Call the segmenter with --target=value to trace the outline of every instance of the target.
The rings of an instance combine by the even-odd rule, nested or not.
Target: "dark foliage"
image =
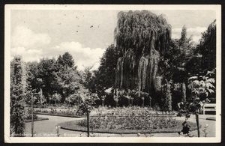
[[[11,81],[10,90],[10,134],[16,136],[23,136],[24,132],[25,124],[24,125],[25,107],[24,109],[25,104],[24,99],[26,90],[25,92],[25,88],[26,86],[25,83],[25,69],[20,57],[15,57],[13,61],[11,62],[11,66],[10,83]]]

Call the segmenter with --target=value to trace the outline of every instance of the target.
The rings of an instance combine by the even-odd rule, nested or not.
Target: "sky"
[[[117,13],[120,11],[114,10],[107,10],[103,11],[95,10],[32,10],[12,10],[11,15],[11,26],[10,43],[11,45],[10,50],[11,58],[16,55],[22,55],[24,62],[34,61],[38,61],[42,58],[56,58],[66,52],[68,52],[72,55],[79,70],[83,70],[87,67],[93,66],[93,70],[98,68],[100,59],[108,46],[114,43],[114,30],[117,24]],[[181,10],[177,11],[173,10],[154,10],[152,12],[158,15],[163,14],[172,28],[172,38],[180,38],[181,28],[186,25],[188,37],[192,36],[193,41],[197,43],[201,37],[201,33],[205,31],[210,23],[214,21],[216,17],[215,11],[205,10]]]

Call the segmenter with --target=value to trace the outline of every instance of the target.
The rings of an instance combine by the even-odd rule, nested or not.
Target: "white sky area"
[[[24,61],[38,61],[42,58],[56,58],[66,52],[68,52],[73,56],[75,63],[80,71],[87,67],[94,66],[93,69],[98,69],[100,59],[108,46],[114,43],[114,32],[117,22],[117,13],[120,11],[103,11],[59,10],[13,10],[11,13],[11,58],[16,55],[21,55]],[[188,37],[192,36],[193,41],[197,43],[201,37],[201,33],[205,31],[210,23],[216,18],[216,14],[214,11],[182,10],[177,11],[171,10],[164,11],[154,10],[152,12],[158,15],[163,14],[172,28],[172,38],[180,38],[181,29],[185,25],[187,29]]]

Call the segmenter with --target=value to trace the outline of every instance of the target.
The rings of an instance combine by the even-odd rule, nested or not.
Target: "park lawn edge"
[[[38,118],[34,120],[34,122],[38,121],[49,120],[49,118],[45,118],[39,117]],[[25,123],[33,122],[32,121],[30,118],[29,120],[25,120]]]

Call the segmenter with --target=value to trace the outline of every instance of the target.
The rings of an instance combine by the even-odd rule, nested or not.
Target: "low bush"
[[[32,112],[30,108],[27,108],[25,111],[25,119],[28,120],[32,119],[32,113],[31,115]],[[37,115],[35,114],[33,114],[33,118],[34,120],[37,119]]]
[[[61,109],[63,108],[54,108],[50,107],[52,108],[47,108],[43,109],[39,108],[37,108],[33,111],[37,114],[45,114],[57,116],[62,116],[73,117],[77,117],[80,115],[77,115],[77,108]]]

